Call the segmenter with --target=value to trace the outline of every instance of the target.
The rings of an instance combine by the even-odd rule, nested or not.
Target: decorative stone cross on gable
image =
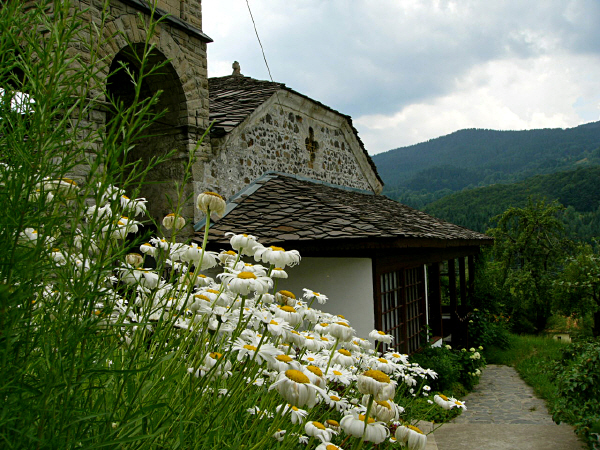
[[[319,147],[319,143],[314,139],[314,131],[312,127],[309,127],[309,135],[305,140],[306,149],[309,151],[310,155],[310,162],[313,163],[316,157],[316,153]]]

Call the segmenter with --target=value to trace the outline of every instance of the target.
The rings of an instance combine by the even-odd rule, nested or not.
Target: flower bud
[[[171,213],[164,217],[163,222],[163,226],[168,230],[175,229],[173,230],[177,231],[181,230],[185,225],[185,220],[182,216],[172,213]]]

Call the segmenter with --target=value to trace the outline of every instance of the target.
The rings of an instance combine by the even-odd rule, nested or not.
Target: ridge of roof
[[[354,127],[351,116],[342,113],[289,87],[284,83],[256,79],[242,75],[230,75],[221,77],[212,77],[208,79],[209,85],[209,121],[214,123],[212,129],[214,134],[218,136],[225,135],[236,127],[262,104],[275,95],[277,91],[282,90],[292,93],[310,101],[319,106],[345,119],[365,156],[371,169],[383,187],[384,183],[378,172],[375,164],[366,149],[362,140],[358,134],[358,130]]]

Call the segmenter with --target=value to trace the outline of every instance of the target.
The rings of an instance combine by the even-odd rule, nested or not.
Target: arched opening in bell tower
[[[173,211],[173,206],[177,201],[176,183],[183,181],[185,164],[187,160],[187,104],[181,81],[174,67],[160,51],[154,49],[142,67],[141,59],[144,49],[143,44],[133,44],[121,49],[112,60],[107,81],[107,92],[111,103],[121,106],[108,113],[106,123],[109,128],[117,123],[121,126],[135,126],[136,116],[131,113],[126,121],[118,117],[117,110],[123,111],[135,104],[138,105],[158,94],[158,101],[148,110],[148,115],[156,118],[151,126],[144,130],[132,141],[133,147],[128,149],[122,148],[119,162],[124,168],[121,183],[130,177],[133,181],[132,186],[140,186],[140,195],[148,199],[149,214],[158,224],[165,215]],[[172,156],[149,171],[141,180],[134,175],[143,172],[155,157],[163,157],[173,151]]]

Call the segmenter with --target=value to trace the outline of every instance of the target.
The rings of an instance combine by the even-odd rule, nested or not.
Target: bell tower
[[[199,143],[208,125],[208,111],[207,44],[213,40],[202,32],[201,0],[157,0],[153,8],[147,0],[73,0],[73,7],[89,12],[89,20],[96,23],[105,22],[102,28],[107,44],[100,51],[103,63],[101,75],[104,80],[107,94],[113,99],[126,105],[134,98],[135,88],[131,78],[123,68],[132,73],[140,70],[138,57],[144,49],[146,42],[154,46],[148,64],[161,67],[145,79],[140,91],[143,99],[161,91],[156,111],[164,111],[164,115],[147,131],[150,136],[136,141],[125,162],[130,163],[138,161],[142,167],[154,156],[159,156],[175,150],[175,155],[148,173],[140,195],[149,199],[149,213],[159,223],[165,215],[173,211],[171,203],[176,201],[176,185],[184,180],[184,168],[192,151],[199,157],[210,145],[209,141]],[[98,93],[99,105],[90,115],[90,126],[101,128],[111,121],[111,111],[104,94]],[[193,201],[197,194],[197,186],[201,185],[200,174],[193,173],[185,188],[185,195],[191,198],[184,207],[182,214],[190,221],[196,220]],[[153,35],[147,36],[145,23],[151,20],[151,14],[155,20],[160,18]]]

